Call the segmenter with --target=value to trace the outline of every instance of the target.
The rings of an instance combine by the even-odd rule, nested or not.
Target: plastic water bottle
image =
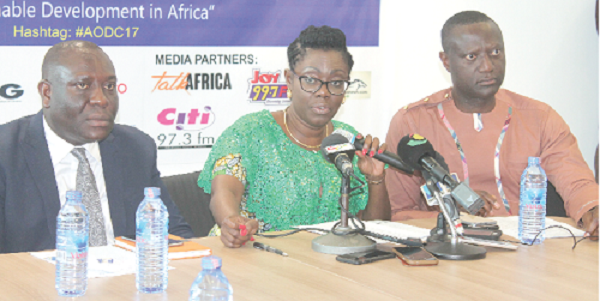
[[[216,256],[207,256],[202,259],[202,267],[203,269],[198,275],[191,287],[189,301],[232,301],[233,290],[226,277],[221,270],[222,260]]]
[[[152,187],[148,187],[144,189],[145,198],[139,205],[136,215],[136,252],[137,262],[136,285],[139,291],[145,293],[160,293],[166,290],[168,282],[168,217],[169,215],[166,207],[160,198],[160,188]]]
[[[522,174],[520,192],[519,223],[519,238],[521,242],[539,244],[544,240],[544,233],[539,234],[541,230],[545,228],[546,206],[547,180],[546,174],[540,165],[540,159],[537,157],[529,157],[528,162],[528,166]],[[535,235],[537,236],[534,242]]]
[[[82,194],[78,191],[67,191],[65,204],[61,208],[57,217],[56,238],[56,270],[55,287],[59,295],[69,297],[80,296],[84,295],[87,288],[87,273],[89,241],[89,216],[85,207],[82,202]]]

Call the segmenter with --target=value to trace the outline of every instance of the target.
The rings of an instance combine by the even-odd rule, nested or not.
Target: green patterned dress
[[[237,177],[246,188],[240,206],[242,216],[257,219],[259,223],[259,232],[285,230],[297,225],[305,225],[332,221],[340,218],[340,211],[338,203],[340,196],[341,174],[333,164],[327,162],[320,153],[304,149],[290,141],[269,111],[265,110],[243,116],[223,132],[213,147],[198,180],[198,186],[204,188],[206,193],[211,193],[211,181],[216,175],[225,174]],[[364,187],[353,192],[350,197],[350,212],[355,213],[365,208],[368,198],[367,188]],[[335,129],[343,129],[356,134],[356,130],[349,125],[336,121],[332,121]],[[364,176],[357,167],[358,156],[353,161],[355,174],[364,181]],[[358,182],[352,178],[351,187],[359,186]]]

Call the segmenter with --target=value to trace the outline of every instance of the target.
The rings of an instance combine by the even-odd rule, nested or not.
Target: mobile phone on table
[[[477,239],[492,240],[497,241],[501,237],[503,233],[502,231],[498,229],[494,230],[490,229],[474,228],[464,228],[463,232],[463,236],[477,238]]]
[[[499,230],[499,227],[496,221],[478,222],[474,222],[462,221],[463,227],[466,229],[478,229],[495,230]]]
[[[421,247],[395,247],[393,249],[397,256],[403,263],[404,265],[415,266],[438,265],[438,259]]]
[[[170,247],[175,246],[179,246],[183,245],[183,241],[169,238],[168,241],[168,246]],[[124,235],[126,236],[120,236],[125,240],[136,242],[136,236],[134,235]]]
[[[386,252],[378,250],[373,250],[375,251],[361,252],[339,255],[336,258],[338,261],[351,264],[358,265],[369,263],[380,260],[394,258],[395,254],[390,252]]]

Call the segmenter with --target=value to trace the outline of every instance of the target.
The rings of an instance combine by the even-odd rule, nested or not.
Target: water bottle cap
[[[79,191],[67,191],[66,194],[66,198],[67,200],[72,199],[81,200],[82,198],[82,193]]]
[[[540,162],[540,158],[538,157],[528,157],[528,164],[539,164]]]
[[[222,261],[220,257],[215,256],[211,255],[211,256],[204,257],[202,260],[202,268],[205,269],[213,269],[220,268],[222,264]]]
[[[156,198],[160,196],[161,195],[160,188],[156,187],[147,187],[144,189],[144,193],[146,197],[152,198]]]

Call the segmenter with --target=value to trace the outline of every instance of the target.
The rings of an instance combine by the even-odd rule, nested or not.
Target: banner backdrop
[[[201,169],[211,147],[222,132],[242,115],[261,110],[281,110],[289,104],[283,71],[287,66],[287,47],[307,25],[327,25],[343,29],[357,65],[351,75],[352,84],[348,91],[348,99],[370,100],[371,78],[375,65],[379,41],[379,1],[251,1],[76,1],[68,0],[28,1],[0,1],[0,65],[4,71],[0,74],[0,124],[40,111],[41,105],[36,86],[41,77],[41,66],[44,54],[50,46],[62,41],[77,39],[92,41],[102,47],[112,60],[116,68],[120,106],[117,122],[137,127],[155,139],[159,152],[159,168],[163,174],[177,174]]]
[[[595,0],[531,0],[527,1],[435,0],[430,1],[362,0],[326,1],[263,0],[257,1],[221,0],[163,1],[139,0],[122,1],[26,0],[0,0],[0,124],[37,112],[42,108],[36,85],[41,78],[41,66],[44,55],[50,46],[64,40],[81,39],[95,42],[109,54],[117,70],[120,107],[117,122],[137,127],[151,136],[159,148],[158,167],[164,175],[184,173],[202,169],[211,146],[222,131],[242,115],[261,110],[281,110],[289,103],[282,72],[288,67],[286,48],[308,25],[329,25],[344,30],[355,63],[351,76],[353,84],[347,92],[348,100],[339,110],[335,119],[348,123],[364,134],[372,134],[384,141],[392,116],[402,107],[451,86],[451,79],[438,57],[441,50],[440,31],[445,21],[460,10],[478,10],[493,18],[502,29],[507,57],[507,67],[504,88],[549,104],[561,115],[570,127],[589,166],[593,168],[595,151],[598,144],[598,34],[595,23]]]
[[[58,0],[50,1],[2,1],[1,6],[0,25],[4,29],[0,34],[0,45],[51,45],[60,40],[78,38],[91,40],[105,46],[286,46],[298,36],[298,29],[311,25],[332,25],[341,29],[346,33],[350,46],[378,46],[378,31],[379,1],[322,1],[316,0],[290,1],[234,1],[230,0],[190,1],[165,1],[155,2],[144,0],[118,1],[114,0],[96,1]]]

